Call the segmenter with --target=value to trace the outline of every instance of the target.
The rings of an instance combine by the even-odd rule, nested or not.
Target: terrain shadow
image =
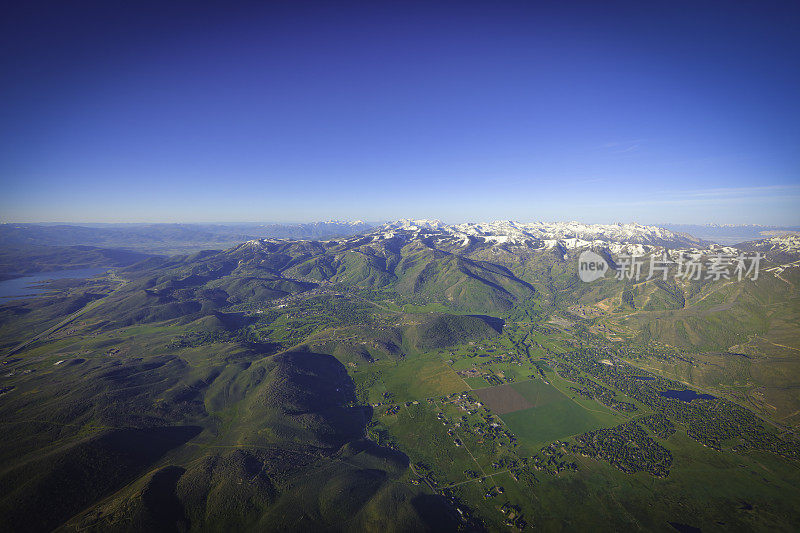
[[[505,323],[503,319],[486,315],[466,315],[468,316],[480,319],[482,320],[491,327],[498,333],[502,333]]]
[[[92,503],[120,489],[140,475],[151,465],[170,450],[188,441],[201,432],[199,426],[173,426],[138,429],[126,428],[109,430],[63,447],[20,464],[0,475],[0,515],[4,519],[3,530],[24,531],[50,531]]]

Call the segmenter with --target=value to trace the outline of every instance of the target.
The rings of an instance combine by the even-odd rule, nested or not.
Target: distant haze
[[[320,240],[339,238],[375,231],[381,222],[363,222],[325,221],[305,223],[237,223],[203,224],[33,224],[18,223],[0,224],[0,250],[32,247],[73,246],[90,246],[104,248],[133,250],[145,253],[165,254],[188,253],[205,249],[224,249],[252,239],[266,238]],[[662,224],[657,226],[673,231],[684,233],[703,240],[728,245],[761,239],[786,232],[797,231],[800,227],[762,226],[742,225],[734,226]],[[588,230],[572,225],[564,225],[565,233],[557,238],[576,236],[587,238]],[[434,228],[442,222],[430,221]],[[402,226],[403,222],[396,222],[394,226]],[[606,229],[616,229],[615,224]],[[474,223],[491,221],[470,221]],[[602,231],[599,227],[593,231]]]

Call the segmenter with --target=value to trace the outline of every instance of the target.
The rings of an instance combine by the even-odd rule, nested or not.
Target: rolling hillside
[[[0,397],[0,513],[17,531],[70,530],[117,531],[144,530],[496,530],[533,523],[552,526],[568,507],[577,525],[589,528],[596,520],[595,507],[581,508],[586,496],[611,509],[623,508],[648,528],[658,529],[674,519],[706,528],[720,520],[742,527],[786,526],[798,518],[787,498],[800,452],[794,433],[800,422],[798,335],[800,275],[782,240],[725,249],[638,225],[594,228],[560,225],[545,236],[541,225],[500,224],[451,227],[435,222],[401,221],[369,234],[321,241],[254,239],[225,250],[146,258],[104,277],[53,284],[47,295],[0,305],[0,346],[14,352],[4,360]],[[615,267],[621,253],[640,252],[644,258],[693,252],[705,261],[720,253],[764,252],[759,279],[617,279],[614,272],[588,284],[577,277],[578,256],[590,248]],[[707,471],[737,490],[716,506],[706,506],[701,492],[709,485],[696,471]],[[664,398],[663,393],[689,393],[689,386],[705,392],[697,402]],[[681,495],[695,488],[699,507],[688,506]],[[753,503],[753,512],[735,514],[741,500]],[[770,484],[754,483],[756,476],[768,476]],[[617,527],[631,525],[617,512]]]

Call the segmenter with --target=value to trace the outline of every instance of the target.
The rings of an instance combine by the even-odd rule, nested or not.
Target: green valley
[[[800,480],[798,371],[797,293],[785,287],[796,282],[793,266],[755,281],[630,282],[607,277],[589,285],[576,280],[576,251],[474,242],[464,249],[450,236],[397,231],[331,241],[254,240],[226,250],[148,259],[95,278],[52,283],[48,293],[0,306],[0,345],[5,352],[0,400],[0,513],[13,530],[355,530],[616,530],[620,528],[788,529],[799,520],[793,488]]]

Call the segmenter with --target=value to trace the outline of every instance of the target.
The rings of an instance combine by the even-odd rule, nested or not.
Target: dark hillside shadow
[[[505,322],[503,319],[486,315],[466,315],[468,316],[481,319],[498,333],[502,333],[504,326]]]
[[[456,511],[447,501],[443,496],[439,495],[426,494],[414,497],[411,501],[412,505],[430,531],[440,532],[461,531],[486,531],[477,522],[463,523]]]
[[[201,428],[197,426],[173,426],[138,429],[125,428],[106,431],[35,458],[4,472],[0,478],[0,515],[10,531],[50,531],[92,503],[113,493],[132,481],[170,450],[185,443],[200,433]]]

